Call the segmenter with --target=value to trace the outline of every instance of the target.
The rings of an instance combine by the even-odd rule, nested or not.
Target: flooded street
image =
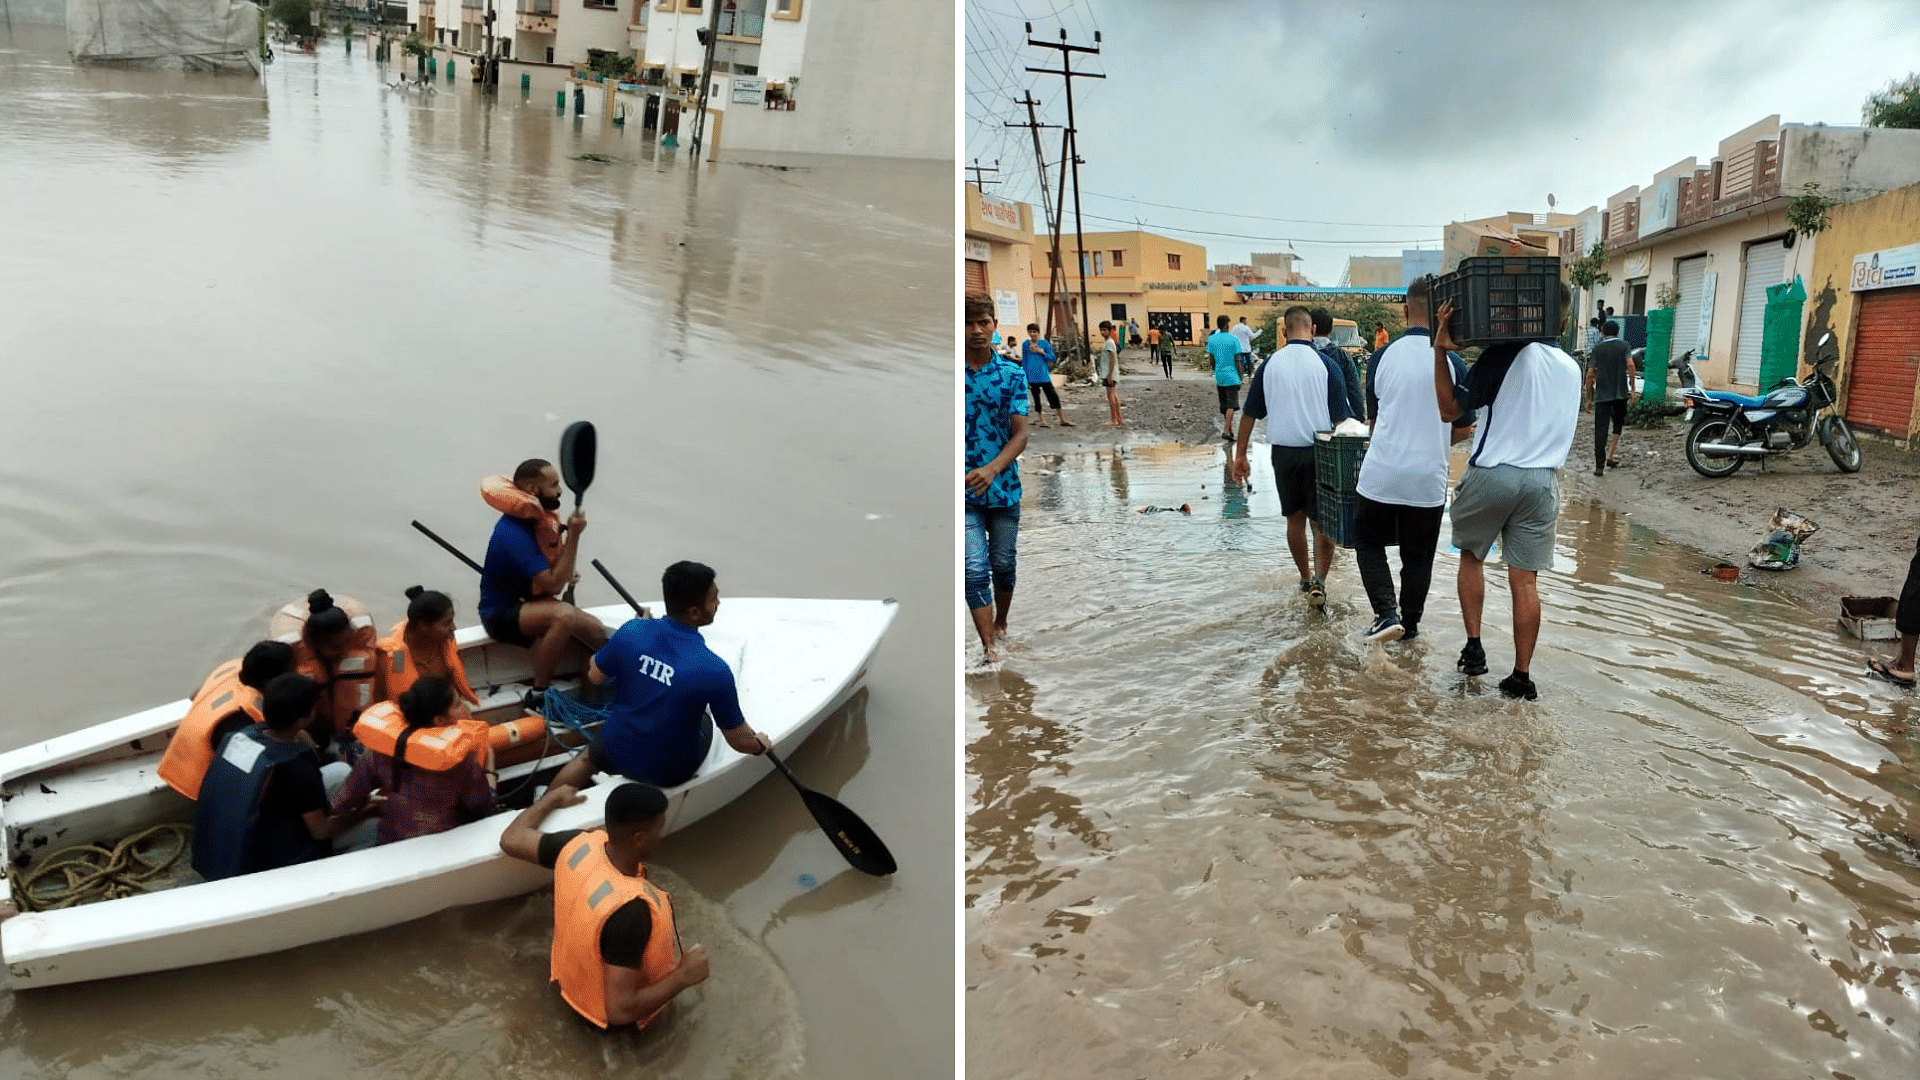
[[[1222,493],[1222,452],[1169,446],[1026,458],[1013,638],[1002,671],[967,679],[964,969],[970,1077],[1397,1077],[1906,1076],[1920,1055],[1920,809],[1912,695],[1864,679],[1860,643],[1838,636],[1830,612],[1804,609],[1759,584],[1721,584],[1699,573],[1706,560],[1587,500],[1563,506],[1556,572],[1540,576],[1545,623],[1532,669],[1542,700],[1510,703],[1494,687],[1513,661],[1505,572],[1489,567],[1485,639],[1493,673],[1469,683],[1454,672],[1461,633],[1453,554],[1441,552],[1421,640],[1381,648],[1360,640],[1370,617],[1350,550],[1337,555],[1325,616],[1309,614],[1298,591],[1264,454],[1250,496]],[[1193,515],[1133,511],[1188,503]]]
[[[552,93],[480,99],[464,77],[430,97],[388,90],[360,44],[281,53],[261,79],[74,68],[60,28],[0,29],[0,621],[1,749],[177,699],[259,637],[270,612],[318,585],[368,601],[382,630],[402,616],[407,585],[445,589],[463,626],[476,623],[472,573],[407,527],[417,517],[477,558],[496,515],[478,499],[477,481],[531,456],[553,457],[568,421],[593,419],[601,445],[582,549],[649,596],[668,562],[689,557],[715,566],[723,596],[896,597],[902,605],[860,695],[789,761],[802,779],[854,808],[889,843],[902,868],[884,881],[851,872],[778,777],[663,845],[654,860],[682,915],[684,936],[709,947],[714,975],[643,1036],[605,1039],[578,1022],[546,983],[551,894],[459,909],[386,931],[233,963],[19,994],[0,988],[0,1077],[602,1075],[879,1078],[950,1075],[952,1038],[953,786],[953,200],[950,163],[767,155],[692,171],[683,151],[658,150],[640,130],[554,116]],[[591,573],[579,585],[583,605],[619,600]]]

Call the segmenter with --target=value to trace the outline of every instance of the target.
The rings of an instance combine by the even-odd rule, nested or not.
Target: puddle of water
[[[1349,551],[1337,557],[1325,616],[1310,614],[1299,596],[1270,479],[1257,473],[1253,495],[1227,490],[1220,450],[1160,447],[1028,461],[1013,639],[1001,673],[968,681],[967,734],[966,1000],[970,1075],[1023,1076],[1040,1060],[1052,1076],[1244,1077],[1287,1065],[1308,1074],[1384,1071],[1394,1076],[1897,1075],[1910,1070],[1920,1019],[1920,793],[1914,786],[1913,699],[1861,677],[1861,652],[1820,617],[1763,588],[1703,578],[1704,559],[1591,502],[1562,508],[1556,572],[1540,578],[1546,620],[1532,672],[1544,691],[1539,703],[1505,702],[1493,685],[1511,654],[1505,575],[1489,570],[1485,636],[1495,677],[1463,681],[1452,664],[1460,643],[1454,555],[1440,555],[1422,640],[1381,648],[1360,640],[1370,616]],[[1132,512],[1188,502],[1192,516]]]

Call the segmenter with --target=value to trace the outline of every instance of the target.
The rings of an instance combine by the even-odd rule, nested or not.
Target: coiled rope
[[[45,911],[150,892],[147,883],[169,872],[190,850],[191,825],[166,822],[133,834],[108,847],[103,844],[78,845],[57,851],[26,872],[9,869],[9,878],[15,903],[23,911]]]

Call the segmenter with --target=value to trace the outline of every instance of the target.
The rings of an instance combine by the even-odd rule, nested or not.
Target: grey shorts
[[[1552,570],[1559,499],[1555,469],[1502,465],[1490,467],[1469,466],[1456,490],[1451,508],[1452,544],[1484,561],[1497,538],[1509,568],[1538,572]]]

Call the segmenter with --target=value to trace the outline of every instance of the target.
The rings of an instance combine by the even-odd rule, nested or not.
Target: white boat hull
[[[257,874],[53,911],[22,914],[0,924],[0,947],[17,987],[39,987],[168,969],[256,955],[394,925],[455,906],[524,894],[550,883],[551,873],[502,855],[497,842],[512,810],[446,832]],[[189,819],[192,806],[153,776],[167,736],[188,708],[184,700],[0,755],[0,784],[8,800],[0,811],[11,856],[32,855],[166,820]],[[728,598],[706,635],[714,649],[734,667],[744,714],[783,753],[790,753],[861,687],[868,662],[897,610],[893,602]],[[668,833],[720,810],[774,770],[765,760],[738,755],[718,738],[698,776],[669,792]],[[509,684],[525,675],[525,651],[491,642],[475,627],[458,635],[471,680],[477,689]],[[599,825],[607,784],[587,790],[587,802],[552,814],[542,826],[550,831]],[[612,626],[631,615],[624,606],[593,609]]]

